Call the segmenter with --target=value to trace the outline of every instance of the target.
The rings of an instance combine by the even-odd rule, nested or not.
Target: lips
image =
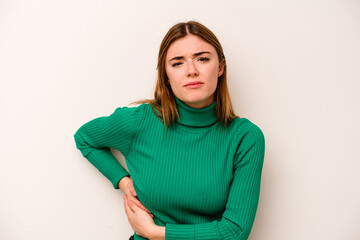
[[[188,83],[183,87],[190,88],[197,88],[203,85],[203,83],[199,81],[197,81]]]

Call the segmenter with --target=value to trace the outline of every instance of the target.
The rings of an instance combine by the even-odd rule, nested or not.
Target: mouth
[[[191,82],[186,84],[184,87],[189,88],[193,88],[191,89],[200,87],[205,83],[198,81],[194,81],[196,82]]]

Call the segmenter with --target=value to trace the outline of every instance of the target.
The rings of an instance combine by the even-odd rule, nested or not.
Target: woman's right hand
[[[125,196],[133,202],[140,208],[144,210],[149,213],[153,218],[155,216],[138,200],[137,195],[134,188],[132,179],[128,177],[123,177],[119,182],[118,186],[124,193],[124,199],[125,197]]]

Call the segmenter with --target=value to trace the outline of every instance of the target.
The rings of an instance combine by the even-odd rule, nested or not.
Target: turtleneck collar
[[[215,110],[215,100],[213,103],[206,107],[202,108],[193,108],[187,105],[175,96],[175,102],[176,100],[179,115],[179,119],[175,121],[179,123],[186,126],[197,127],[204,127],[209,126],[217,122],[217,118]]]

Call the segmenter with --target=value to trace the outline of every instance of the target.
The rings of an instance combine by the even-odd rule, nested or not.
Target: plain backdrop
[[[157,54],[162,39],[170,27],[180,21],[196,20],[208,27],[217,35],[224,49],[227,61],[230,92],[237,114],[249,119],[262,129],[266,140],[266,149],[259,205],[250,240],[302,240],[306,239],[349,240],[360,240],[360,158],[358,152],[360,145],[360,2],[356,0],[271,0],[216,1],[208,0],[193,1],[189,0],[175,1],[67,0],[59,1],[37,0],[0,0],[0,107],[1,111],[0,138],[0,240],[40,239],[111,240],[127,239],[133,232],[127,220],[123,204],[123,192],[114,189],[109,181],[83,157],[75,145],[73,135],[80,126],[97,117],[110,115],[116,108],[144,98],[152,98],[156,79]],[[123,165],[125,160],[118,151],[111,149]]]

